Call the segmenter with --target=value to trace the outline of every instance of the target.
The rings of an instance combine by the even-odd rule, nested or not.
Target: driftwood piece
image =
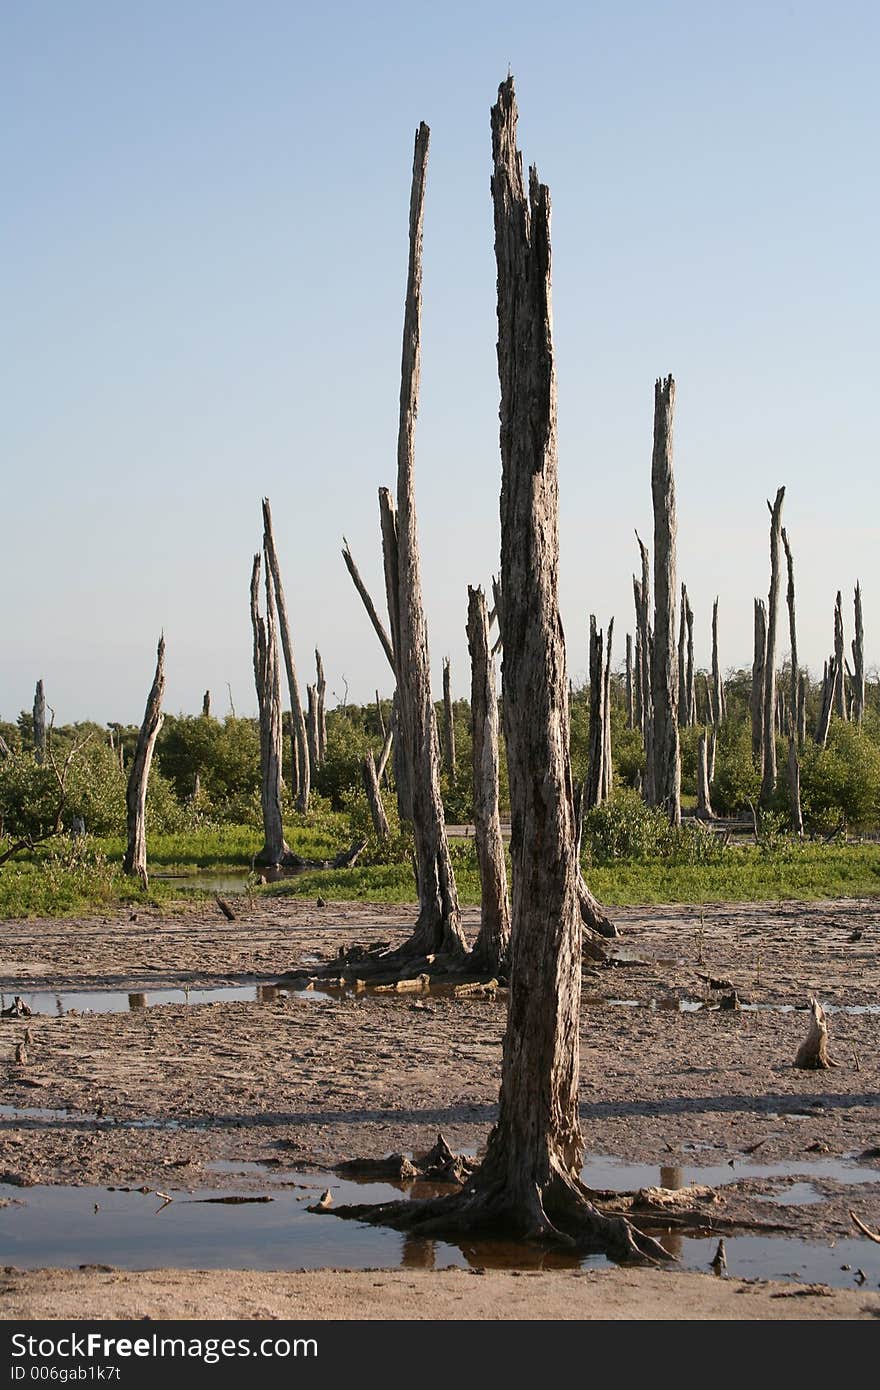
[[[498,706],[495,690],[494,660],[491,654],[486,600],[482,589],[468,586],[467,634],[471,663],[472,764],[475,840],[481,883],[481,925],[473,953],[476,962],[492,974],[506,974],[510,941],[510,910],[499,806],[499,757]]]
[[[292,791],[297,812],[308,812],[310,789],[311,765],[309,760],[305,719],[297,679],[293,642],[273,530],[269,498],[262,498],[263,529],[263,542],[267,571],[267,584],[270,576],[274,592],[274,605],[284,658],[291,709],[292,757]]]
[[[165,685],[164,659],[165,655],[164,633],[159,640],[157,651],[157,662],[153,682],[148,696],[144,717],[138,737],[126,791],[127,823],[127,845],[122,868],[126,874],[138,876],[145,888],[147,884],[147,862],[145,816],[148,779],[156,741],[164,719],[161,708]]]
[[[780,486],[773,504],[767,503],[771,516],[770,541],[770,582],[767,610],[766,645],[764,675],[763,744],[763,766],[760,799],[762,806],[769,806],[775,791],[777,775],[776,748],[776,712],[777,696],[776,671],[777,632],[780,586],[781,513],[786,489]]]
[[[675,634],[677,524],[673,464],[673,427],[675,384],[671,375],[654,383],[654,443],[652,457],[652,493],[654,517],[654,624],[652,678],[653,712],[654,784],[656,804],[664,809],[673,825],[679,825],[681,820],[680,787],[681,774],[678,717]]]
[[[236,920],[236,914],[227,901],[218,895],[215,895],[215,901],[217,905],[226,919],[231,922]]]
[[[397,671],[400,732],[411,786],[413,831],[418,871],[419,917],[406,951],[466,953],[467,945],[462,926],[454,873],[448,847],[440,786],[439,740],[431,687],[427,628],[422,600],[414,481],[416,416],[419,390],[424,200],[430,130],[423,122],[416,131],[409,219],[409,253],[403,339],[397,458],[397,621],[392,613],[392,630]]]
[[[836,1064],[830,1060],[828,1053],[828,1035],[826,1013],[816,998],[811,996],[809,1000],[810,1012],[810,1026],[807,1036],[798,1049],[794,1063],[796,1067],[803,1069],[825,1069]]]
[[[859,1231],[870,1240],[876,1243],[880,1244],[880,1233],[874,1231],[870,1228],[850,1209],[849,1214],[851,1219]]]

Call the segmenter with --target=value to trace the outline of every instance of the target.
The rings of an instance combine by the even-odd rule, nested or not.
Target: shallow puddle
[[[104,1264],[132,1270],[166,1267],[263,1270],[474,1267],[511,1269],[602,1268],[610,1264],[604,1256],[579,1256],[500,1242],[472,1241],[463,1246],[415,1237],[305,1210],[325,1188],[325,1177],[307,1173],[275,1173],[261,1196],[272,1200],[254,1201],[255,1193],[213,1189],[182,1190],[168,1185],[147,1192],[95,1187],[38,1187],[23,1189],[0,1184],[0,1196],[17,1204],[0,1208],[0,1238],[4,1262],[19,1268],[59,1267]],[[729,1274],[740,1277],[794,1279],[852,1288],[860,1268],[873,1288],[880,1277],[880,1247],[853,1238],[833,1246],[799,1240],[745,1236],[725,1238]],[[695,1237],[661,1232],[659,1239],[684,1269],[706,1270],[717,1246],[717,1236]],[[327,1182],[336,1204],[400,1199],[400,1189],[385,1183],[358,1184],[333,1178]],[[238,1163],[226,1170],[253,1173],[260,1165]]]
[[[581,1173],[584,1183],[596,1190],[627,1191],[657,1186],[680,1190],[693,1184],[717,1187],[733,1184],[744,1178],[767,1179],[786,1179],[791,1178],[830,1179],[846,1185],[880,1184],[880,1171],[842,1159],[835,1158],[763,1164],[752,1162],[747,1158],[716,1164],[693,1166],[687,1165],[658,1167],[654,1165],[625,1163],[610,1156],[594,1155],[587,1158]],[[776,1194],[774,1200],[781,1200],[781,1194]]]
[[[83,991],[17,991],[18,996],[34,1015],[61,1015],[70,1012],[103,1014],[133,1012],[168,1004],[184,1005],[192,1007],[228,1002],[254,1002],[273,1004],[289,998],[311,1001],[330,1001],[329,993],[315,989],[285,990],[274,984],[255,984],[251,983],[204,988],[178,988],[128,992],[105,990]],[[0,1009],[12,1004],[13,995],[0,993]]]

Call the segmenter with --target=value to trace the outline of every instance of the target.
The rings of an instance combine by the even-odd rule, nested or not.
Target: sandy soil
[[[261,1002],[165,1006],[112,1015],[87,1014],[0,1021],[3,1103],[74,1111],[64,1120],[0,1120],[0,1176],[8,1181],[120,1184],[204,1182],[206,1163],[221,1158],[325,1169],[348,1158],[427,1147],[439,1127],[453,1147],[480,1148],[494,1119],[505,1001],[362,994],[324,1000],[291,995]],[[874,1153],[862,1160],[877,1168],[878,1183],[854,1189],[823,1181],[824,1202],[784,1209],[783,1220],[797,1234],[831,1239],[853,1235],[850,1206],[875,1229],[880,1225],[880,1015],[839,1013],[830,1016],[831,1054],[840,1065],[825,1073],[798,1072],[791,1063],[807,1026],[804,1012],[778,1012],[778,1005],[802,1006],[811,992],[833,1006],[878,1004],[880,904],[842,900],[834,903],[717,906],[700,910],[672,907],[618,911],[620,962],[584,972],[581,1117],[589,1151],[652,1164],[739,1163],[750,1149],[761,1162]],[[401,940],[412,924],[412,908],[263,900],[228,924],[213,904],[106,919],[4,923],[0,983],[8,1001],[13,990],[111,988],[135,992],[166,986],[275,981],[285,969],[333,957],[346,944]],[[759,1199],[772,1185],[745,1179],[723,1189],[722,1211],[731,1220],[780,1220],[780,1208]],[[752,1012],[679,1012],[679,1001],[717,1001],[704,976],[732,981],[743,1000],[772,1007]],[[849,1316],[871,1300],[866,1292],[853,1302],[788,1295],[767,1301],[768,1317],[810,1303],[809,1316]],[[21,1306],[41,1308],[40,1277],[12,1275],[0,1302],[0,1316],[21,1316]],[[89,1297],[135,1299],[148,1276],[83,1276]],[[494,1274],[478,1286],[498,1317],[521,1286],[515,1276]],[[243,1290],[265,1287],[266,1307],[286,1298],[288,1276],[235,1275]],[[363,1276],[334,1274],[360,1310],[334,1316],[376,1316]],[[149,1275],[151,1307],[167,1309],[176,1277]],[[613,1280],[583,1277],[576,1287],[603,1297],[634,1275],[616,1271]],[[203,1275],[198,1285],[204,1317],[222,1295],[219,1275]],[[719,1281],[705,1279],[705,1316],[716,1316]],[[26,1026],[31,1030],[26,1068],[11,1061]],[[753,1295],[729,1293],[743,1310],[722,1316],[753,1316]],[[180,1128],[133,1129],[142,1119],[177,1120]],[[459,1286],[452,1273],[423,1276]],[[316,1298],[316,1276],[300,1276]],[[465,1281],[472,1307],[476,1281]]]

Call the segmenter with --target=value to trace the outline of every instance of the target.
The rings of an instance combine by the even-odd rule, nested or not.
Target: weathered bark
[[[826,745],[833,708],[834,696],[837,684],[836,658],[833,654],[825,663],[824,667],[821,702],[815,735],[815,742],[822,747]]]
[[[611,663],[614,620],[612,616],[608,623],[603,681],[602,704],[603,730],[603,744],[601,798],[603,803],[610,798],[613,787],[613,768],[611,734]]]
[[[681,603],[679,625],[678,656],[678,709],[679,723],[682,727],[687,725],[689,712],[688,705],[686,670],[687,643],[686,622],[687,594],[686,585],[681,583]]]
[[[787,588],[786,593],[789,622],[790,652],[790,719],[794,725],[795,736],[797,737],[800,681],[796,626],[796,607],[793,557],[786,529],[782,527],[781,536],[786,556],[787,572]],[[789,774],[791,777],[791,749],[789,755]]]
[[[638,606],[639,632],[641,651],[641,686],[642,728],[645,753],[645,768],[643,793],[648,805],[656,805],[655,757],[654,752],[653,676],[653,636],[650,618],[651,598],[649,559],[648,551],[636,532],[641,558],[641,581],[634,581],[634,590]]]
[[[344,543],[342,553],[345,564],[381,644],[393,672],[395,671],[395,661],[394,652],[391,640],[379,616],[372,599],[361,577],[350,550],[347,540],[343,537]]]
[[[800,837],[804,832],[800,793],[800,773],[796,726],[794,719],[790,717],[789,730],[788,777],[791,823],[793,832]]]
[[[855,637],[852,644],[853,666],[853,705],[852,714],[853,722],[861,727],[865,706],[865,684],[864,639],[861,588],[857,581],[854,593]]]
[[[631,634],[626,633],[626,696],[627,728],[632,730],[635,726],[634,674],[633,665],[633,643]]]
[[[726,713],[726,707],[724,687],[720,669],[718,647],[718,597],[716,597],[713,605],[712,628],[712,678],[714,693],[714,713],[716,725],[720,725],[724,720]]]
[[[275,545],[269,499],[263,497],[262,506],[264,529],[263,541],[267,570],[267,583],[270,576],[274,591],[274,603],[284,656],[291,710],[292,760],[292,793],[296,810],[302,813],[308,812],[311,766],[309,758],[305,720],[297,679],[293,644],[279,562]]]
[[[326,712],[325,702],[326,694],[326,683],[321,655],[317,647],[315,651],[316,669],[316,684],[317,706],[316,711],[318,755],[318,766],[322,765],[326,759],[327,737]]]
[[[267,559],[266,586],[266,620],[259,613],[259,598],[261,571],[261,555],[255,554],[253,563],[250,591],[250,603],[253,634],[253,660],[259,715],[261,778],[261,803],[264,833],[264,846],[254,862],[274,866],[290,862],[291,853],[283,835],[282,799],[282,719],[281,686],[276,613],[273,597],[273,583]]]
[[[753,761],[763,777],[764,731],[765,672],[767,653],[766,607],[763,600],[755,598],[754,603],[754,650],[750,707],[751,712],[752,744]]]
[[[838,591],[835,604],[834,625],[834,653],[835,657],[833,703],[834,712],[843,720],[847,720],[848,716],[845,694],[844,653],[844,635],[842,609],[842,594]]]
[[[389,826],[381,795],[377,771],[372,752],[368,751],[362,762],[362,777],[373,824],[377,837],[382,844],[386,843],[389,837]]]
[[[397,515],[394,501],[388,488],[379,488],[379,502],[386,600],[391,631],[392,664],[396,671],[395,653],[399,650],[400,636],[400,622],[399,541]],[[393,750],[395,786],[399,818],[402,824],[412,821],[412,788],[410,770],[410,753],[403,736],[400,718],[399,681],[396,694],[398,717],[398,728]],[[416,860],[415,876],[418,884],[418,869]]]
[[[499,807],[498,707],[495,690],[494,662],[490,651],[489,624],[485,596],[482,589],[468,586],[467,634],[471,663],[471,708],[473,792],[475,839],[481,882],[481,925],[473,951],[474,965],[492,975],[506,974],[510,947],[510,910]]]
[[[604,781],[603,773],[604,753],[604,729],[603,634],[597,628],[595,615],[590,614],[589,661],[590,695],[588,746],[588,767],[584,797],[586,808],[591,809],[601,804]]]
[[[799,749],[803,747],[806,741],[806,673],[801,671],[799,675],[797,698],[797,732]]]
[[[316,772],[319,766],[318,703],[317,691],[315,685],[307,685],[307,707],[306,720],[307,746],[310,768],[312,773]]]
[[[444,748],[444,759],[448,776],[454,784],[456,777],[456,756],[453,705],[451,694],[451,681],[450,658],[445,658],[443,662]]]
[[[777,702],[776,673],[777,629],[780,587],[781,512],[786,488],[780,486],[773,504],[767,503],[771,514],[770,543],[771,568],[767,610],[766,647],[764,678],[763,744],[763,767],[760,797],[761,805],[766,807],[771,801],[775,790],[777,774],[776,753],[776,706]]]
[[[717,730],[713,728],[709,734],[708,745],[708,768],[707,770],[708,780],[710,784],[715,781],[715,771],[717,744]]]
[[[466,951],[453,869],[448,848],[440,787],[439,741],[431,688],[427,630],[422,602],[414,486],[414,442],[420,370],[420,335],[424,194],[429,136],[428,128],[423,122],[416,133],[409,224],[410,245],[402,355],[398,444],[397,505],[397,633],[392,612],[392,633],[397,670],[401,740],[406,750],[406,763],[411,778],[412,818],[419,883],[419,917],[407,949],[422,955],[440,951],[457,954]]]
[[[211,698],[210,691],[206,690],[203,697],[202,714],[203,718],[209,718],[211,711]]]
[[[642,734],[644,740],[644,716],[643,697],[644,681],[643,658],[643,647],[641,633],[641,586],[637,578],[633,575],[633,588],[636,623],[635,650],[634,685],[634,705],[635,725]]]
[[[161,707],[165,686],[164,658],[165,654],[165,639],[161,634],[157,650],[157,662],[153,681],[147,700],[144,717],[138,736],[126,791],[127,825],[127,845],[123,863],[123,872],[139,877],[145,889],[147,885],[147,865],[145,815],[148,780],[156,741],[164,720]]]
[[[672,824],[680,825],[680,755],[677,702],[675,632],[677,526],[673,466],[673,425],[675,386],[673,377],[655,381],[654,420],[654,443],[652,459],[652,491],[654,518],[654,586],[655,592],[652,678],[654,757],[654,788],[657,805],[664,808]]]
[[[697,779],[697,805],[696,814],[698,818],[705,820],[713,819],[714,815],[711,805],[709,780],[708,737],[705,731],[700,734],[698,744]]]
[[[687,652],[686,671],[686,696],[687,704],[686,709],[688,726],[694,726],[697,722],[696,671],[694,653],[694,615],[688,598],[686,605]]]
[[[39,765],[44,762],[46,750],[46,704],[43,681],[39,678],[36,683],[33,710],[33,743],[35,760]]]

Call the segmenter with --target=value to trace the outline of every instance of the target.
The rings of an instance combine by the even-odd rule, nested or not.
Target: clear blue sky
[[[313,679],[312,647],[320,645],[331,691],[362,701],[391,678],[338,554],[344,532],[378,601],[382,596],[376,488],[393,484],[412,135],[420,118],[432,127],[425,240],[423,389],[417,439],[417,493],[435,688],[443,654],[452,655],[454,693],[467,693],[466,583],[487,582],[498,561],[498,456],[489,110],[509,64],[517,81],[522,148],[551,188],[560,427],[563,605],[571,675],[584,677],[588,612],[631,631],[634,526],[649,539],[653,379],[675,374],[679,565],[695,610],[698,660],[707,660],[712,597],[720,594],[722,665],[750,661],[753,596],[768,591],[768,517],[765,502],[782,482],[798,574],[801,658],[815,670],[831,646],[834,594],[843,588],[850,637],[852,584],[862,579],[869,662],[880,660],[878,352],[880,188],[877,177],[880,17],[877,4],[617,0],[594,4],[307,5],[266,0],[131,4],[17,0],[2,7],[3,351],[0,717],[16,717],[41,675],[58,718],[140,719],[161,627],[167,635],[168,709],[197,711],[206,687],[223,713],[228,680],[239,713],[254,710],[247,586],[264,492],[271,497],[302,679]]]

